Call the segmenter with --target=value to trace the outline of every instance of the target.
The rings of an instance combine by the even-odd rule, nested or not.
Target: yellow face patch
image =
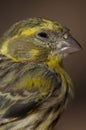
[[[7,43],[9,40],[5,42],[4,43],[2,46],[1,50],[1,54],[7,54],[8,50],[8,44]]]
[[[35,49],[31,49],[30,51],[30,55],[34,57],[38,55],[39,54],[39,50]]]
[[[20,34],[22,35],[31,35],[35,33],[38,29],[35,27],[33,28],[29,28],[25,30]]]

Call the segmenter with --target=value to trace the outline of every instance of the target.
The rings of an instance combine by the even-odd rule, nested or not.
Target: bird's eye
[[[40,32],[37,34],[39,38],[44,38],[44,39],[48,38],[48,34],[45,32]]]

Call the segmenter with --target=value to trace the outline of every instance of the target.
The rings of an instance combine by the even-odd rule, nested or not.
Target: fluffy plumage
[[[33,18],[25,20],[19,22],[14,25],[5,33],[1,39],[0,44],[0,130],[21,130],[19,129],[26,130],[53,130],[57,121],[64,110],[68,101],[72,95],[72,85],[71,80],[68,75],[64,68],[62,63],[62,59],[67,55],[80,49],[80,46],[77,41],[73,38],[69,32],[69,30],[56,22],[44,19],[38,18]]]

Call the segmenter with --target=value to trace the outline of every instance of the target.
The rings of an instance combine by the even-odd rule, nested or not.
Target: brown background
[[[80,52],[76,54],[72,55],[65,59],[64,63],[73,81],[75,88],[75,97],[71,104],[70,104],[68,108],[61,118],[57,125],[56,130],[86,130],[86,0],[43,0],[0,0],[0,36],[14,23],[19,20],[28,18],[29,17],[42,17],[59,21],[61,23],[71,29],[71,31],[74,36],[79,41],[83,48],[84,49]]]

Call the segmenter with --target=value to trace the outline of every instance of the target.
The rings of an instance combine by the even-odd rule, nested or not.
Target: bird
[[[0,40],[0,130],[54,130],[57,123],[60,117],[66,108],[67,104],[71,101],[73,94],[73,84],[70,77],[67,72],[63,64],[63,59],[67,56],[71,54],[80,50],[81,46],[75,38],[71,35],[70,30],[56,21],[52,20],[49,20],[45,18],[27,18],[29,19],[19,21],[10,27],[3,35]]]

